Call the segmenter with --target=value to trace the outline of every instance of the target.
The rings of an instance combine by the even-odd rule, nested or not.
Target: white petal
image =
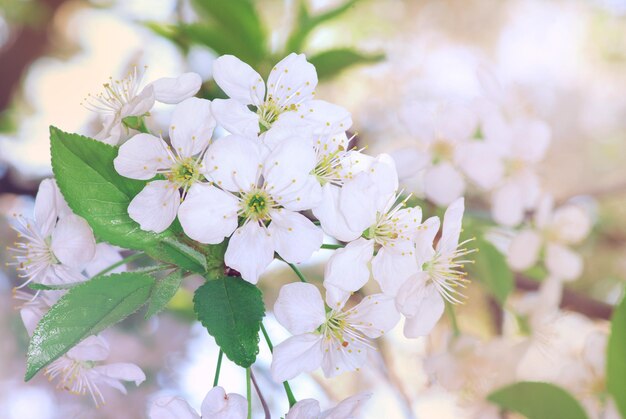
[[[115,115],[108,115],[103,118],[102,129],[97,133],[93,137],[93,138],[106,144],[112,145],[114,146],[118,144],[123,135],[122,128],[122,123],[120,118]]]
[[[322,336],[317,334],[307,333],[289,338],[274,348],[273,356],[271,366],[271,373],[274,381],[278,383],[292,379],[301,373],[315,370],[320,367],[323,355],[322,342]]]
[[[305,176],[301,181],[296,181],[300,188],[288,188],[276,198],[282,206],[292,211],[302,211],[311,209],[318,206],[323,198],[322,188],[317,179],[313,176]]]
[[[130,116],[141,116],[145,114],[151,110],[154,105],[155,99],[154,89],[149,84],[136,96],[123,106],[120,112],[120,118],[124,118]]]
[[[44,179],[40,184],[35,201],[34,213],[36,222],[43,237],[47,237],[50,233],[58,218],[64,217],[72,212],[67,205],[58,188],[54,179]]]
[[[232,135],[217,139],[209,148],[204,159],[204,171],[210,179],[222,188],[232,192],[246,191],[257,185],[257,176],[259,172],[259,166],[261,163],[261,156],[258,144],[259,143],[244,137]]]
[[[177,105],[172,114],[170,126],[170,137],[173,147],[178,155],[183,158],[193,156],[199,153],[207,147],[212,136],[216,123],[211,112],[211,102],[205,99],[201,99],[193,97],[185,100]]]
[[[226,394],[223,388],[218,386],[210,390],[205,397],[202,403],[201,410],[202,418],[209,419],[243,419],[247,417],[247,400],[239,394],[233,393]]]
[[[377,155],[367,170],[376,187],[377,193],[377,198],[376,206],[379,211],[383,211],[394,196],[398,188],[398,176],[393,159],[388,154],[382,154]]]
[[[109,357],[110,349],[106,340],[100,336],[96,335],[93,335],[88,337],[68,351],[67,356],[75,360],[82,361],[104,361]]]
[[[509,247],[507,255],[507,262],[512,269],[518,271],[522,271],[533,267],[537,262],[542,243],[542,238],[536,231],[528,229],[519,232],[513,239]]]
[[[207,244],[219,244],[238,227],[238,218],[237,214],[239,202],[235,196],[210,185],[200,183],[192,186],[178,210],[178,217],[185,234],[196,241]]]
[[[554,212],[551,228],[558,236],[561,242],[567,244],[575,244],[580,242],[588,235],[592,225],[590,217],[584,209],[577,205],[565,205]]]
[[[348,130],[352,124],[351,114],[343,107],[321,100],[308,100],[301,105],[296,112],[283,112],[271,128],[288,127],[297,128],[305,131],[307,135],[315,137],[331,135],[340,132]]]
[[[319,419],[338,419],[355,418],[359,417],[359,413],[362,405],[370,399],[373,393],[360,393],[344,399],[333,408],[323,412]]]
[[[162,78],[157,80],[150,84],[153,87],[155,99],[160,102],[170,104],[176,104],[195,95],[200,89],[202,82],[201,78],[197,73],[187,72],[175,78]]]
[[[336,250],[330,258],[325,268],[324,283],[325,288],[333,287],[338,289],[344,291],[343,295],[338,295],[337,290],[333,289],[334,292],[327,292],[326,297],[327,304],[334,309],[342,307],[352,293],[363,287],[370,277],[369,267],[369,263],[372,258],[374,250],[374,241],[363,238],[359,238],[341,249]]]
[[[130,363],[114,363],[110,364],[102,365],[95,367],[99,373],[111,378],[124,381],[133,382],[138,385],[145,381],[146,377],[142,370],[137,365]]]
[[[129,216],[140,225],[142,230],[160,233],[169,227],[176,217],[177,211],[180,204],[180,193],[177,187],[169,181],[163,180],[149,182],[133,199],[129,205],[128,210]]]
[[[312,94],[317,85],[317,75],[314,66],[307,61],[304,54],[299,54],[291,53],[274,66],[268,78],[267,85],[269,99],[270,95],[280,106],[287,106],[291,104],[296,104],[313,98]]]
[[[491,210],[494,220],[499,224],[506,226],[514,226],[518,224],[523,220],[524,214],[524,210],[523,195],[522,191],[515,182],[507,182],[501,187],[495,190],[492,196],[492,206]]]
[[[20,316],[29,336],[33,336],[32,335],[37,325],[45,313],[39,307],[33,307],[26,305],[20,309]]]
[[[390,155],[393,159],[400,179],[406,179],[417,175],[421,171],[427,167],[430,159],[430,155],[421,151],[415,147],[404,147],[390,152]]]
[[[378,195],[378,191],[372,178],[366,173],[360,173],[352,179],[344,184],[339,195],[339,203],[338,207],[345,218],[348,228],[353,231],[357,231],[359,236],[376,221]]]
[[[339,208],[339,204],[341,189],[337,186],[327,183],[322,189],[322,197],[318,205],[314,207],[312,212],[319,221],[323,230],[329,235],[341,241],[351,241],[356,239],[362,234],[363,230],[357,231],[352,230],[348,225],[344,215]]]
[[[548,270],[551,274],[562,280],[573,280],[577,278],[582,274],[583,268],[583,262],[581,256],[567,247],[559,244],[549,243],[546,248],[545,263]]]
[[[222,90],[231,98],[245,105],[253,105],[257,106],[264,101],[265,95],[265,86],[261,77],[252,67],[231,55],[223,55],[215,60],[213,64],[213,78]]]
[[[428,335],[442,315],[445,307],[444,300],[432,284],[424,286],[423,283],[419,285],[414,284],[408,285],[410,280],[407,283],[407,292],[409,285],[412,289],[406,297],[416,300],[412,302],[416,306],[411,308],[411,312],[415,312],[413,316],[409,317],[405,320],[404,333],[406,337],[413,338]]]
[[[296,335],[315,331],[325,320],[325,306],[319,291],[316,286],[308,283],[294,282],[285,285],[281,287],[279,294],[274,305],[274,314],[279,323],[285,327],[291,334]]]
[[[167,151],[168,145],[161,139],[148,134],[141,133],[136,135],[120,146],[118,154],[114,161],[114,167],[119,174],[126,177],[134,179],[147,180],[153,178],[159,169],[165,169],[171,167],[172,163],[171,159]]]
[[[340,339],[336,338],[332,338],[328,340],[323,340],[322,345],[324,355],[321,366],[325,376],[328,378],[333,377],[346,372],[355,371],[359,369],[365,364],[370,347],[365,343],[360,340],[355,339],[348,336],[345,336]]]
[[[371,338],[377,338],[391,330],[399,322],[400,316],[395,306],[395,302],[393,297],[382,294],[375,294],[364,297],[360,303],[347,312],[347,321],[364,334]]]
[[[456,102],[447,102],[439,106],[436,115],[436,127],[438,135],[448,140],[459,142],[466,140],[472,137],[478,127],[478,121],[476,113],[465,104]]]
[[[199,419],[201,418],[183,398],[168,396],[163,396],[154,400],[150,406],[148,415],[149,419]]]
[[[59,220],[56,226],[52,232],[51,248],[56,258],[63,264],[76,269],[81,270],[93,257],[95,253],[95,239],[88,223],[81,217],[71,214]]]
[[[212,108],[214,116],[218,124],[230,133],[240,135],[254,139],[258,136],[260,130],[259,123],[259,116],[245,105],[233,99],[215,99],[212,103]]]
[[[304,399],[299,401],[291,407],[286,416],[285,419],[317,419],[321,413],[321,409],[318,401],[313,399]]]
[[[461,174],[448,162],[443,162],[430,168],[426,171],[424,179],[425,185],[425,193],[426,197],[438,206],[447,206],[455,200],[463,195],[465,190],[465,182]]]
[[[433,246],[434,240],[439,230],[440,225],[440,221],[438,217],[434,216],[424,221],[424,222],[420,228],[416,233],[414,239],[416,247],[415,251],[416,253],[416,260],[420,268],[426,262],[431,260],[435,253]]]
[[[383,293],[390,295],[396,295],[399,288],[406,280],[410,276],[419,270],[416,260],[414,248],[411,244],[410,247],[402,246],[406,248],[391,248],[383,246],[374,257],[372,261],[372,273],[375,279],[379,284]]]
[[[102,242],[96,245],[95,252],[93,259],[89,262],[85,268],[85,270],[88,276],[92,277],[114,264],[122,260],[122,257],[116,248],[106,243]],[[110,272],[111,273],[119,273],[125,270],[125,265],[121,265]]]
[[[273,259],[274,253],[274,245],[271,237],[263,227],[259,226],[256,222],[251,221],[236,230],[231,237],[225,255],[225,261],[226,265],[240,272],[243,279],[251,283],[256,284],[260,275],[262,274]]]
[[[464,210],[464,198],[459,198],[452,203],[447,209],[444,216],[442,231],[442,235],[437,247],[440,252],[445,255],[449,255],[455,252],[459,242],[459,238],[462,227],[462,221]]]
[[[513,143],[514,148],[513,151],[515,156],[531,163],[537,163],[542,160],[549,146],[551,139],[551,129],[547,123],[538,119],[528,119],[520,118],[511,125],[516,137]]]
[[[279,144],[276,147],[266,159],[263,168],[263,174],[265,178],[265,189],[275,197],[281,204],[288,199],[284,197],[289,196],[292,201],[291,195],[297,192],[303,188],[307,179],[311,177],[311,171],[315,168],[316,162],[315,152],[311,144],[298,137],[284,140]]]
[[[307,261],[315,251],[319,250],[323,242],[323,231],[302,214],[284,209],[271,212],[271,222],[268,229],[273,241],[276,252],[286,261],[290,263],[301,263]]]
[[[73,284],[82,282],[88,280],[81,272],[82,268],[74,268],[61,264],[51,265],[42,283],[46,285],[54,285]]]
[[[480,187],[484,189],[491,189],[499,183],[504,175],[504,165],[500,155],[489,143],[474,141],[457,149],[458,158],[460,167],[470,179]]]

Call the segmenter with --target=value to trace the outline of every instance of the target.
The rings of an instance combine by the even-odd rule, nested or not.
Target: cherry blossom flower
[[[354,240],[347,244],[345,248],[336,251],[331,257],[326,267],[324,285],[327,290],[327,298],[334,304],[345,301],[351,293],[361,288],[369,280],[369,264],[371,263],[374,278],[378,281],[384,294],[394,295],[405,280],[418,269],[415,259],[413,237],[422,221],[421,208],[405,208],[408,197],[400,201],[395,192],[397,188],[397,177],[392,165],[374,164],[371,169],[358,174],[350,181],[346,183],[340,193],[339,206],[343,211],[334,218],[345,217],[346,224],[352,233],[348,235],[342,235],[342,239]]]
[[[460,198],[449,206],[445,213],[441,238],[434,248],[433,242],[439,229],[440,222],[438,217],[431,217],[424,222],[420,231],[415,235],[416,247],[416,261],[421,270],[408,278],[400,288],[396,297],[396,305],[399,311],[406,316],[404,331],[405,336],[412,338],[428,334],[442,315],[445,307],[445,301],[452,303],[459,303],[463,297],[458,288],[464,287],[467,281],[466,274],[462,269],[464,264],[472,262],[463,258],[473,251],[463,247],[469,241],[459,242],[459,238],[464,208],[464,199]]]
[[[129,216],[140,224],[141,229],[159,233],[169,227],[176,217],[181,202],[191,187],[202,180],[202,159],[211,139],[215,123],[211,110],[211,102],[203,99],[189,98],[177,105],[173,113],[169,131],[172,147],[162,139],[149,134],[141,133],[134,136],[120,147],[118,155],[113,162],[118,173],[129,178],[145,180],[152,179],[158,174],[163,175],[166,179],[150,181],[139,194],[134,197],[128,208]]]
[[[535,214],[533,226],[524,228],[518,232],[510,244],[507,254],[507,260],[512,269],[522,271],[533,267],[538,261],[543,250],[543,259],[546,267],[552,276],[562,280],[573,280],[580,276],[583,266],[582,258],[577,253],[570,249],[570,246],[581,242],[588,234],[591,228],[591,221],[589,215],[579,206],[572,204],[566,205],[554,210],[553,197],[545,196],[542,200]]]
[[[126,395],[127,391],[121,381],[131,381],[138,385],[146,379],[144,372],[136,365],[131,363],[102,363],[108,358],[110,350],[107,342],[100,336],[90,336],[71,349],[67,353],[50,364],[45,370],[45,374],[52,380],[58,380],[58,387],[69,391],[74,394],[81,395],[90,394],[95,404],[100,405],[106,402],[100,388],[103,385],[114,388]]]
[[[465,106],[454,102],[437,104],[418,102],[414,102],[405,108],[402,117],[410,132],[419,142],[419,146],[397,150],[392,154],[401,164],[399,170],[403,178],[415,175],[423,170],[423,180],[425,197],[440,206],[447,206],[465,193],[466,182],[462,171],[466,146],[476,142],[473,137],[478,127],[477,116]],[[481,159],[492,161],[490,153],[481,154]],[[482,165],[476,169],[486,166]]]
[[[81,273],[94,256],[96,247],[95,239],[91,229],[86,221],[77,215],[73,214],[65,202],[54,180],[46,179],[40,185],[35,201],[34,220],[29,220],[19,215],[15,215],[15,222],[13,226],[18,233],[18,240],[10,250],[14,253],[15,262],[9,263],[16,266],[26,284],[32,282],[46,284],[56,284],[78,282],[86,279]]]
[[[292,378],[305,371],[313,371],[321,366],[326,377],[331,377],[347,371],[358,370],[366,360],[367,353],[373,348],[369,340],[377,338],[393,328],[400,318],[391,297],[380,294],[367,296],[358,304],[352,308],[343,311],[343,304],[334,306],[327,312],[319,290],[314,285],[306,283],[291,283],[282,287],[274,307],[274,313],[278,321],[294,335],[275,347],[271,367],[272,376],[276,382],[281,382]]]
[[[287,114],[290,121],[286,125],[294,124],[314,126],[324,129],[337,126],[347,129],[351,122],[350,115],[345,109],[321,100],[314,100],[314,91],[317,85],[317,76],[315,68],[308,62],[303,54],[291,53],[277,64],[271,71],[267,81],[267,88],[260,75],[247,64],[232,55],[224,55],[216,59],[213,66],[213,76],[216,82],[229,97],[229,99],[214,99],[214,114],[219,124],[231,133],[254,138],[261,133],[268,131],[275,123],[280,124],[285,122],[280,120]]]
[[[335,407],[322,412],[318,401],[313,399],[304,399],[299,401],[291,408],[284,419],[354,419],[360,416],[359,413],[363,404],[371,398],[371,393],[360,393],[347,398],[340,402]]]
[[[312,208],[320,199],[319,184],[311,173],[315,165],[315,152],[306,142],[299,138],[284,141],[271,153],[263,159],[258,142],[244,137],[233,135],[216,140],[205,155],[202,171],[213,184],[195,184],[191,188],[179,211],[179,218],[186,235],[202,243],[218,244],[231,235],[225,255],[226,265],[240,272],[245,280],[254,284],[273,259],[275,251],[285,260],[291,263],[299,263],[308,259],[314,251],[321,247],[323,236],[322,231],[298,211]]]
[[[228,393],[227,395],[222,387],[217,386],[210,390],[205,397],[201,406],[201,416],[184,400],[178,397],[166,396],[160,397],[154,400],[149,409],[149,419],[245,419],[247,416],[247,400],[241,395],[234,393]]]
[[[103,129],[93,137],[108,144],[115,145],[119,143],[123,136],[124,118],[134,116],[141,117],[149,112],[156,101],[168,104],[176,104],[196,94],[200,88],[202,81],[199,75],[192,73],[185,73],[176,78],[161,78],[149,84],[140,90],[142,75],[135,66],[124,79],[116,80],[110,78],[109,82],[103,84],[104,91],[95,95],[89,95],[85,100],[85,106],[92,111],[103,114]]]

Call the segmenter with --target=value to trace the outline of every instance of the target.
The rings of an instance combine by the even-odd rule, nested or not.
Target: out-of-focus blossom
[[[371,393],[361,393],[347,398],[343,400],[334,407],[322,412],[318,401],[313,399],[306,399],[298,401],[288,412],[285,419],[355,419],[360,417],[359,413],[364,403],[370,399]]]

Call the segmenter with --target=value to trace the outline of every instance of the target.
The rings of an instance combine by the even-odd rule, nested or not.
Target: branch
[[[614,308],[609,304],[595,300],[583,294],[564,288],[560,308],[580,313],[592,318],[599,319],[610,320]],[[516,275],[515,279],[516,289],[526,291],[535,291],[539,288],[540,283],[520,275]]]

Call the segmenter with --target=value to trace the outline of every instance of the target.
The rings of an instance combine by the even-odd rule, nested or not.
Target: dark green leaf
[[[183,275],[182,271],[178,270],[173,272],[161,279],[157,279],[151,293],[147,311],[144,317],[147,319],[161,311],[165,308],[168,303],[174,296],[182,283]]]
[[[113,324],[117,323],[137,310],[147,301],[154,283],[154,279],[148,275],[129,272],[94,278],[71,289],[56,303],[42,319],[33,333],[28,350],[27,363],[26,381],[30,380],[37,372],[61,356],[86,337],[96,334]]]
[[[356,4],[360,0],[349,0],[336,7],[315,15],[311,16],[306,5],[307,0],[299,0],[298,5],[299,8],[298,12],[297,25],[293,30],[287,41],[286,48],[286,53],[295,52],[300,52],[303,48],[306,39],[309,35],[317,26],[340,16]]]
[[[611,332],[608,343],[607,364],[606,363],[607,387],[609,392],[613,397],[620,413],[622,417],[626,417],[626,298],[623,298],[621,303],[614,312],[611,323]]]
[[[558,418],[577,419],[586,419],[587,415],[578,402],[566,391],[554,385],[541,382],[521,382],[500,389],[492,393],[488,396],[488,400],[498,405],[506,410],[520,413],[530,419],[554,419]]]
[[[141,230],[138,224],[129,217],[127,210],[130,201],[145,186],[146,182],[125,178],[117,173],[113,165],[113,161],[117,155],[117,148],[92,139],[75,134],[66,133],[51,126],[51,150],[53,171],[58,185],[70,208],[78,215],[86,219],[97,237],[112,244],[130,249],[141,250],[162,261],[176,264],[185,269],[200,273],[204,272],[206,265],[203,256],[188,246],[178,242],[174,236],[175,227],[160,234]]]
[[[354,65],[372,63],[377,62],[384,59],[384,54],[366,54],[350,49],[335,49],[322,52],[308,59],[316,68],[319,80],[324,80],[335,76],[340,72]]]
[[[260,289],[240,278],[232,277],[220,277],[222,278],[207,281],[204,285],[198,288],[194,296],[194,310],[198,319],[215,339],[217,343],[230,360],[243,367],[248,367],[254,363],[259,350],[259,332],[262,319],[264,315],[264,306]]]
[[[514,286],[514,277],[512,272],[509,267],[503,254],[498,251],[490,242],[482,239],[478,239],[470,243],[470,246],[475,246],[479,251],[472,254],[476,264],[469,266],[469,267],[474,278],[480,281],[493,296],[503,305]]]

